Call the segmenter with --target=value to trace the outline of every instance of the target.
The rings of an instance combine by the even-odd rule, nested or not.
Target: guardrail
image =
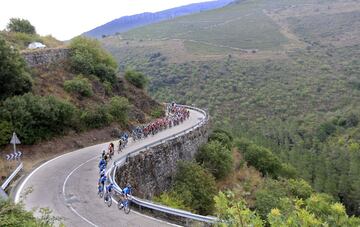
[[[133,151],[129,153],[125,156],[115,161],[113,167],[109,171],[109,176],[110,174],[109,181],[115,185],[115,190],[119,193],[123,192],[119,186],[115,180],[115,176],[117,167],[123,165],[127,161],[129,157],[135,156],[145,149],[147,149],[156,145],[161,144],[166,141],[170,139],[174,139],[181,135],[185,134],[199,127],[208,121],[208,115],[205,111],[198,108],[184,105],[178,105],[190,109],[191,109],[201,113],[204,115],[204,118],[195,125],[175,134],[161,139],[152,143],[148,144]],[[208,216],[204,216],[196,214],[186,211],[169,207],[151,202],[152,201],[143,200],[139,198],[132,196],[132,202],[142,207],[146,207],[146,208],[177,216],[207,223],[214,223],[218,221],[217,217]]]
[[[19,165],[13,172],[4,182],[1,186],[1,187],[4,191],[6,188],[13,179],[23,167],[23,163],[21,162]]]

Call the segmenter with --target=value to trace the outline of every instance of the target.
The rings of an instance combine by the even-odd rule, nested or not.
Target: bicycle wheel
[[[112,199],[110,195],[107,193],[106,193],[104,197],[104,201],[107,206],[110,207],[112,203]]]
[[[102,191],[98,191],[98,194],[100,198],[102,198],[104,194],[104,192]]]
[[[124,205],[124,212],[127,214],[129,214],[130,210],[130,202],[127,198],[127,200],[125,200]]]
[[[118,201],[118,205],[117,205],[119,210],[123,209],[124,207],[122,203],[122,200],[120,200]]]

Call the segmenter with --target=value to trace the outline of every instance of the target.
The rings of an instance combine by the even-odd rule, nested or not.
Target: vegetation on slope
[[[103,40],[104,45],[117,57],[121,70],[129,66],[150,76],[149,92],[157,99],[163,101],[176,100],[181,103],[194,104],[208,109],[216,125],[230,129],[235,135],[250,138],[256,142],[249,154],[244,153],[244,157],[255,166],[260,167],[262,173],[278,177],[283,175],[272,171],[286,162],[295,168],[297,176],[307,180],[317,192],[327,192],[346,205],[347,213],[359,215],[360,193],[360,182],[358,178],[360,171],[359,159],[360,147],[359,124],[360,110],[357,106],[360,100],[359,77],[360,72],[358,54],[360,45],[358,20],[360,9],[358,3],[346,0],[326,1],[267,1],[257,0],[255,1],[243,1],[228,7],[181,18],[131,31],[121,37],[110,37]],[[252,151],[267,155],[257,163],[250,161],[255,156]],[[284,165],[287,176],[293,176],[295,170]]]

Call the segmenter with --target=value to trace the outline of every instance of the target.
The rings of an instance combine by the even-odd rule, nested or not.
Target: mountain
[[[100,38],[104,35],[111,35],[128,31],[134,28],[158,22],[172,19],[181,16],[187,15],[218,8],[225,6],[234,1],[235,0],[219,0],[215,1],[212,1],[200,3],[196,3],[184,6],[174,8],[154,13],[147,12],[130,16],[124,16],[109,22],[84,33],[82,34],[89,37]]]
[[[307,181],[319,192],[327,192],[346,205],[348,213],[360,215],[360,123],[360,64],[359,60],[360,44],[360,5],[358,1],[346,0],[246,0],[217,9],[185,16],[133,29],[118,36],[109,36],[100,41],[117,59],[121,70],[132,68],[149,76],[150,81],[148,90],[153,97],[161,102],[174,100],[181,103],[193,104],[209,110],[213,125],[228,129],[239,136],[246,136],[272,149],[277,156],[297,169],[297,174]]]

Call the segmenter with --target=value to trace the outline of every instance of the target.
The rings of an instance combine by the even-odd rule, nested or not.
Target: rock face
[[[176,172],[177,162],[181,160],[193,160],[198,148],[203,144],[207,142],[208,136],[208,123],[206,123],[193,131],[175,138],[142,152],[135,156],[128,159],[125,164],[117,169],[116,176],[116,181],[122,189],[127,182],[131,184],[134,191],[134,195],[141,198],[150,199],[155,195],[157,195],[171,187]]]
[[[57,49],[42,49],[30,51],[25,51],[21,53],[23,56],[29,67],[33,67],[43,65],[47,65],[67,60],[69,57],[70,53],[70,49],[66,48],[59,48]]]

